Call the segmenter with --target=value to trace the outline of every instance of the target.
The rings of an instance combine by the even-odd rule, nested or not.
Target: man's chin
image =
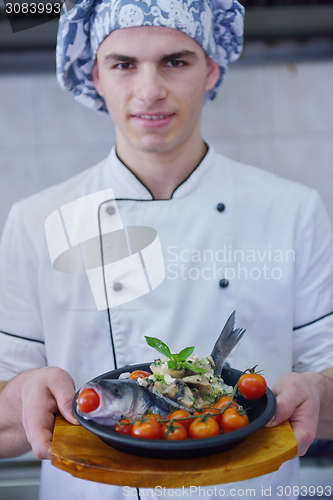
[[[137,148],[141,153],[154,154],[161,154],[166,153],[173,149],[171,146],[171,148],[164,145],[156,144],[151,144],[147,145],[141,145]]]
[[[151,154],[163,154],[168,153],[176,149],[178,145],[173,141],[169,141],[164,139],[154,140],[150,140],[153,138],[148,138],[148,140],[143,140],[139,141],[137,145],[137,149],[144,153]]]

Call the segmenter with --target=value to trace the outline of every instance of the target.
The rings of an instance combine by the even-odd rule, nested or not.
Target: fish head
[[[102,425],[114,425],[122,416],[131,418],[136,398],[137,385],[136,382],[121,380],[105,379],[101,379],[96,381],[88,383],[81,388],[79,392],[76,405],[77,413],[86,420],[93,420]]]

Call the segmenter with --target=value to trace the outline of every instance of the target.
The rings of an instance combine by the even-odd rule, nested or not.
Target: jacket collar
[[[123,162],[117,156],[115,147],[113,147],[108,158],[108,166],[111,170],[112,177],[116,180],[117,184],[122,186],[121,192],[123,193],[123,197],[134,199],[151,200],[153,199],[152,195],[147,188]],[[204,181],[204,179],[213,166],[215,158],[215,149],[208,145],[208,152],[199,164],[185,180],[177,186],[170,199],[180,199],[189,195],[201,186]]]

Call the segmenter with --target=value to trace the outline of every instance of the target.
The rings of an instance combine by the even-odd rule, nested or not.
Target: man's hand
[[[289,373],[284,375],[277,380],[272,389],[277,401],[277,408],[274,418],[267,426],[275,426],[288,419],[289,419],[291,426],[298,444],[298,455],[303,456],[315,438],[326,439],[333,439],[332,429],[333,387],[333,369],[328,369],[321,374],[310,372],[300,374],[296,373]]]
[[[64,370],[54,367],[48,367],[37,370],[33,370],[25,372],[8,382],[0,394],[0,442],[1,456],[13,456],[27,451],[30,445],[37,459],[50,459],[50,451],[55,415],[59,411],[71,423],[77,423],[71,411],[72,400],[75,394],[75,387],[71,376]]]

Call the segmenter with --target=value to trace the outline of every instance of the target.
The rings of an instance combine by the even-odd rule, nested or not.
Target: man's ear
[[[96,59],[92,70],[92,77],[97,93],[101,96],[105,95],[104,94],[102,84],[99,77],[99,73],[97,61]]]
[[[219,66],[218,65],[213,59],[208,56],[206,57],[207,63],[207,72],[206,87],[206,91],[208,90],[212,90],[215,86],[219,78],[220,74]]]

